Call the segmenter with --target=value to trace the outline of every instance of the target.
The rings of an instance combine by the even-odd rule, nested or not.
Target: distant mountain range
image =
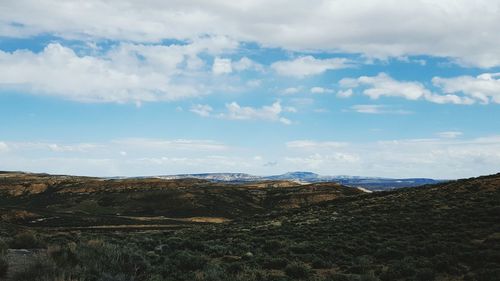
[[[433,184],[443,182],[443,180],[438,180],[426,178],[405,178],[401,179],[374,177],[350,176],[341,175],[337,176],[325,176],[310,172],[296,171],[298,172],[289,172],[281,175],[263,176],[259,176],[242,173],[212,173],[190,174],[186,174],[159,176],[157,178],[168,179],[176,179],[191,178],[202,179],[217,182],[237,183],[258,181],[275,180],[283,180],[294,181],[304,183],[331,182],[336,182],[346,186],[361,187],[373,191],[387,190],[404,187],[411,187],[429,184]]]

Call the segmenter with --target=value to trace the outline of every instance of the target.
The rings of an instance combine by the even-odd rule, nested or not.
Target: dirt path
[[[16,273],[23,271],[29,264],[35,260],[38,256],[46,254],[45,250],[37,250],[15,249],[9,249],[6,256],[9,263],[9,267],[7,275],[5,278],[0,278],[0,281],[10,281]]]

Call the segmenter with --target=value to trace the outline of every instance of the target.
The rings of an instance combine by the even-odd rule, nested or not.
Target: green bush
[[[0,257],[0,278],[5,277],[8,271],[9,266],[7,261],[5,257],[1,256]]]
[[[56,267],[54,263],[50,259],[42,258],[38,258],[30,264],[22,271],[16,273],[13,277],[13,281],[43,281],[54,280],[56,276]]]
[[[416,274],[416,279],[419,281],[433,281],[435,278],[435,273],[432,269],[428,268],[422,268],[424,269],[419,269]]]
[[[82,273],[89,277],[88,279],[93,280],[105,275],[111,276],[120,280],[121,276],[128,276],[129,279],[134,280],[144,276],[148,265],[143,256],[137,253],[137,250],[129,247],[121,247],[117,245],[105,243],[92,243],[85,245],[80,245],[76,250],[76,255],[78,262],[82,269]]]
[[[312,262],[312,267],[315,269],[320,269],[329,268],[331,267],[331,263],[323,258],[315,257]]]
[[[270,253],[275,253],[280,250],[284,248],[284,243],[278,240],[270,240],[265,242],[262,248],[265,252]]]
[[[174,261],[176,265],[176,267],[182,271],[190,271],[199,270],[203,268],[207,262],[208,261],[206,257],[200,254],[198,254],[188,251],[181,251],[176,254],[174,258]]]
[[[7,243],[3,240],[0,239],[0,256],[6,253],[6,252],[8,248],[8,247]]]
[[[287,276],[292,278],[295,279],[303,279],[308,278],[311,274],[312,272],[310,266],[304,263],[300,262],[292,262],[285,267],[285,272]]]
[[[282,269],[286,267],[289,262],[287,259],[278,257],[276,258],[271,258],[263,261],[262,263],[262,267],[266,269]]]
[[[36,237],[33,233],[29,232],[24,232],[17,234],[10,242],[10,247],[14,249],[33,249],[44,248],[44,243]]]
[[[330,281],[350,281],[349,275],[338,273],[334,273],[325,280]]]
[[[58,267],[73,267],[77,265],[79,261],[76,253],[75,250],[67,246],[62,246],[64,247],[56,247],[50,248],[49,246],[49,251],[50,257],[54,260]]]

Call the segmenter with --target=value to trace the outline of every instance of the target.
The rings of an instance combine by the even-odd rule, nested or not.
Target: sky
[[[290,171],[310,171],[325,175],[350,175],[392,177],[428,177],[446,179],[469,177],[500,172],[500,0],[356,0],[245,0],[235,1],[221,0],[145,1],[115,0],[60,1],[50,0],[2,0],[0,4],[0,170],[10,170],[96,176],[140,176],[214,172],[241,172],[262,175],[278,174]]]

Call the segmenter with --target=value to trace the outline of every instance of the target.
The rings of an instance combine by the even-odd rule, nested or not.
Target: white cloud
[[[9,146],[4,142],[0,142],[0,153],[5,152],[7,152],[9,150]]]
[[[333,91],[333,90],[321,87],[315,86],[317,87],[312,87],[310,90],[311,93],[316,94],[332,93]]]
[[[112,48],[102,55],[77,55],[73,50],[58,43],[52,43],[46,46],[41,52],[35,53],[24,50],[18,50],[14,52],[6,52],[0,51],[0,88],[19,88],[35,94],[53,95],[77,101],[92,102],[135,102],[139,104],[143,102],[166,100],[174,100],[202,95],[208,91],[203,88],[203,75],[198,65],[189,64],[193,60],[199,60],[198,55],[204,53],[216,54],[227,50],[236,47],[233,41],[218,37],[202,38],[189,44],[164,46],[160,45],[141,45],[124,43]],[[198,83],[192,83],[194,78]]]
[[[363,76],[354,79],[350,78],[344,78],[339,82],[342,87],[347,88],[363,88],[363,93],[373,99],[378,99],[381,97],[399,97],[411,100],[426,100],[435,103],[471,104],[475,101],[468,97],[460,96],[453,94],[440,94],[434,93],[427,89],[422,83],[413,81],[400,81],[396,80],[384,73],[380,73],[376,76]]]
[[[226,58],[218,58],[218,57],[214,59],[214,60],[212,68],[212,72],[217,75],[223,74],[227,74],[232,72],[231,60]]]
[[[286,76],[291,76],[295,77],[302,78],[307,76],[320,74],[328,70],[332,70],[346,68],[351,67],[352,63],[348,60],[344,58],[317,59],[312,56],[304,56],[288,61],[279,61],[272,64],[271,68],[275,70],[278,74]]]
[[[237,71],[242,71],[249,70],[260,71],[260,72],[264,71],[264,67],[260,64],[252,60],[247,57],[242,57],[241,59],[232,63],[232,67]]]
[[[394,177],[398,178],[406,177],[458,178],[497,173],[500,162],[500,136],[487,137],[471,139],[455,138],[442,138],[414,139],[356,143],[351,143],[347,146],[332,147],[317,145],[287,145],[288,152],[285,161],[289,170],[312,170],[321,174],[333,175],[340,174],[373,176]]]
[[[352,96],[353,94],[353,93],[352,89],[349,89],[345,90],[341,90],[337,92],[337,97],[344,98],[348,98]]]
[[[220,115],[220,117],[227,119],[238,120],[259,120],[278,121],[282,123],[287,125],[292,124],[290,120],[282,116],[281,114],[286,111],[290,112],[290,110],[284,109],[279,101],[278,101],[269,106],[264,106],[260,108],[256,108],[247,106],[240,106],[238,103],[234,102],[227,104],[226,105],[227,112]]]
[[[441,137],[439,138],[444,138],[453,139],[459,137],[463,135],[463,133],[458,131],[443,131],[445,132],[441,132],[437,133],[437,136]]]
[[[338,142],[328,141],[320,142],[308,140],[298,140],[294,141],[291,141],[286,143],[287,148],[295,148],[314,149],[318,149],[337,148],[344,147],[348,145],[348,143],[342,142]]]
[[[354,111],[359,113],[370,114],[411,114],[412,112],[410,111],[398,109],[394,109],[389,107],[385,105],[354,105],[350,108]]]
[[[47,144],[48,148],[52,151],[57,152],[87,152],[91,150],[93,150],[97,148],[97,146],[98,145],[85,143],[73,145],[63,145],[53,143]]]
[[[25,37],[40,34],[55,34],[64,38],[105,39],[141,42],[158,42],[164,38],[187,39],[209,34],[224,34],[242,41],[254,41],[266,46],[279,47],[291,50],[317,50],[358,53],[371,57],[426,55],[451,58],[462,64],[489,67],[500,65],[500,36],[498,32],[498,23],[500,2],[496,0],[480,0],[472,2],[465,0],[444,0],[437,2],[422,0],[395,1],[391,0],[370,0],[354,1],[346,0],[310,2],[306,0],[286,1],[243,0],[238,2],[193,0],[177,2],[116,0],[107,1],[89,0],[84,3],[67,1],[6,0],[2,2],[0,13],[0,35]]]
[[[134,138],[130,138],[126,139],[123,139],[112,141],[112,144],[117,145],[120,147],[125,147],[128,152],[131,152],[135,150],[147,150],[159,152],[162,151],[195,151],[199,152],[208,151],[217,151],[226,150],[229,148],[225,144],[211,140],[198,140],[180,139],[172,140],[156,139]]]
[[[283,90],[284,95],[285,94],[294,94],[298,93],[301,89],[298,87],[290,87]]]
[[[358,155],[354,154],[337,152],[329,154],[321,154],[317,153],[313,154],[303,157],[286,157],[284,160],[294,165],[297,165],[307,169],[319,169],[326,166],[331,168],[336,167],[342,165],[355,163],[359,161],[360,159]]]
[[[307,170],[327,175],[345,174],[366,176],[456,178],[496,173],[500,164],[500,135],[472,139],[458,138],[431,138],[343,143],[335,140],[322,141],[312,140],[302,140],[290,141],[280,147],[272,144],[255,147],[233,147],[215,140],[149,139],[130,138],[91,143],[23,142],[2,142],[10,148],[8,152],[1,155],[0,170],[18,170],[66,174],[111,176],[124,175],[128,176],[207,172],[245,172],[261,174],[273,174],[297,170]],[[53,151],[50,146],[70,148],[63,151]],[[75,149],[80,147],[90,147],[84,150]],[[261,154],[261,159],[254,157]]]
[[[190,111],[203,117],[209,117],[211,114],[213,110],[213,109],[211,106],[207,105],[198,104],[193,106],[190,109]]]
[[[490,103],[488,102],[500,103],[500,73],[484,73],[476,77],[468,76],[463,76],[447,78],[434,77],[432,80],[433,84],[441,88],[444,93],[451,94],[455,94],[462,93],[473,99],[485,104]]]

